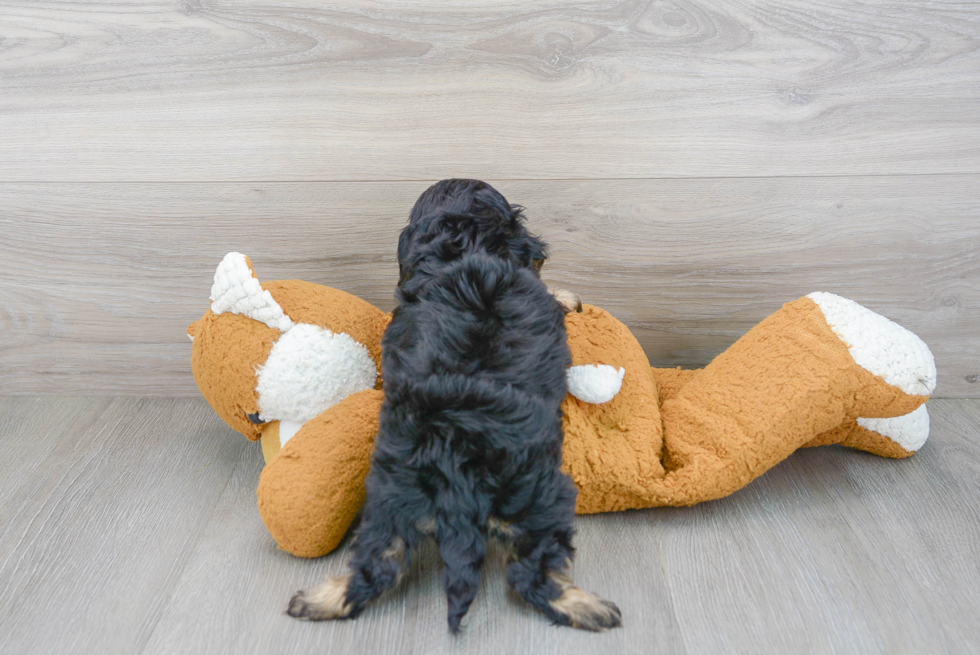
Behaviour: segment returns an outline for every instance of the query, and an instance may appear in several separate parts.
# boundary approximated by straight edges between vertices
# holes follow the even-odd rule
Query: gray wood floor
[[[733,497],[691,508],[650,510],[579,518],[577,580],[616,601],[624,610],[625,628],[597,636],[555,627],[506,594],[499,552],[487,564],[484,585],[460,637],[447,635],[435,552],[428,550],[416,562],[406,584],[352,622],[311,624],[294,621],[282,613],[292,592],[342,567],[344,550],[319,560],[300,560],[277,550],[265,531],[255,506],[255,487],[262,464],[259,448],[228,429],[200,399],[164,398],[0,397],[0,500],[0,653],[527,653],[537,655],[583,653],[966,653],[980,651],[980,400],[933,400],[933,433],[925,448],[910,460],[892,461],[838,448],[803,450]]]

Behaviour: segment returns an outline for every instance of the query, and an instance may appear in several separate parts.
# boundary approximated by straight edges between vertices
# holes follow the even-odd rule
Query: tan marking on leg
[[[395,583],[396,587],[401,582],[405,574],[405,565],[406,545],[404,541],[401,537],[395,537],[391,545],[382,553],[381,558],[385,560],[397,560],[399,565],[398,572]]]
[[[406,545],[404,541],[401,537],[395,537],[390,546],[382,553],[381,557],[384,559],[403,559],[405,555]]]
[[[417,521],[415,525],[416,529],[422,533],[431,536],[433,536],[435,532],[435,517],[427,517]]]
[[[566,574],[558,572],[548,574],[555,581],[563,591],[560,597],[550,602],[552,608],[569,619],[571,627],[592,631],[601,631],[621,625],[621,613],[616,605],[595,595],[578,588]]]
[[[304,591],[300,591],[291,599],[287,613],[295,618],[313,620],[327,620],[345,618],[351,614],[352,606],[346,602],[346,596],[352,574],[348,573],[344,576],[334,577],[321,584]]]
[[[488,528],[491,534],[496,536],[513,537],[514,533],[514,529],[510,522],[494,517],[490,517],[488,524]]]
[[[582,303],[580,298],[577,293],[564,289],[555,289],[549,288],[548,291],[564,309],[566,313],[577,312],[582,312]]]

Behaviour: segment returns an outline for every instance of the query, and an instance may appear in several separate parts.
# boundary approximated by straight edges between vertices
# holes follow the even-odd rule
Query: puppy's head
[[[409,223],[400,235],[398,249],[400,269],[400,284],[407,282],[424,264],[438,264],[453,261],[468,253],[483,252],[534,270],[539,270],[547,256],[546,244],[530,234],[524,224],[523,208],[509,203],[496,189],[482,181],[466,179],[447,179],[433,185],[420,196],[410,213]]]

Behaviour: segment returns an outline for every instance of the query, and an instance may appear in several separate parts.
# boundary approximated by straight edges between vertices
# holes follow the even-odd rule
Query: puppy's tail
[[[435,534],[444,564],[442,579],[447,598],[448,612],[447,618],[450,631],[454,633],[458,632],[462,618],[467,612],[478,591],[481,575],[481,568],[486,555],[487,541],[485,529],[480,525],[475,507],[460,506],[458,496],[450,511],[441,511],[437,513]]]

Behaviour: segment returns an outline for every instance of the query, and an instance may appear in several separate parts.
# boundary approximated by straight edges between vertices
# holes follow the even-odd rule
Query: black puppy
[[[294,617],[316,620],[356,617],[372,599],[398,584],[414,546],[428,535],[435,535],[444,564],[443,582],[447,596],[449,629],[455,633],[477,592],[489,535],[504,538],[512,549],[507,581],[522,597],[557,623],[594,631],[620,626],[620,611],[614,604],[575,587],[569,578],[576,490],[571,479],[560,471],[563,438],[560,406],[566,395],[566,368],[571,364],[561,307],[537,276],[547,251],[544,243],[527,232],[521,211],[485,182],[452,179],[433,184],[417,201],[397,244],[401,277],[396,294],[398,305],[383,339],[384,400],[375,452],[367,482],[367,498],[355,540],[349,573],[293,596],[287,612]]]

